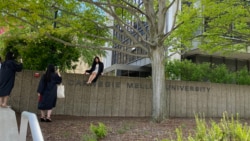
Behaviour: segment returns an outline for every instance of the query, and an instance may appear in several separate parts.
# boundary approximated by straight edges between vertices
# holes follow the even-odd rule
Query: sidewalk
[[[0,108],[0,137],[1,141],[17,141],[18,139],[18,128],[17,124],[16,115],[14,111],[10,108]]]

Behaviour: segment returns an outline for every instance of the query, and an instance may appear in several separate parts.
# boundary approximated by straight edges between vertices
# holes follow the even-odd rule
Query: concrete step
[[[3,141],[17,141],[19,137],[17,121],[15,112],[10,108],[1,108],[0,106],[0,140]]]

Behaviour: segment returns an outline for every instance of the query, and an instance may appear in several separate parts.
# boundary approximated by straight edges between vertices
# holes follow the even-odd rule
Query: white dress
[[[96,64],[95,70],[92,72],[98,73],[99,68],[99,64]]]

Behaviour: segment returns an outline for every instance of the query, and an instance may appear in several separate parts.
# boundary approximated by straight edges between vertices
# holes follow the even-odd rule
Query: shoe
[[[45,117],[41,117],[40,120],[41,122],[45,122],[46,120],[46,118]]]
[[[52,120],[50,118],[46,118],[46,122],[52,122]]]

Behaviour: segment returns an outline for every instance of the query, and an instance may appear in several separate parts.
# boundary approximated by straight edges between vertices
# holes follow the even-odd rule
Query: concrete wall
[[[152,89],[151,80],[144,78],[120,77],[102,76],[95,85],[86,85],[85,83],[88,77],[81,74],[66,74],[62,74],[63,79],[63,83],[65,86],[65,99],[58,99],[56,108],[54,110],[54,114],[66,115],[89,116],[108,116],[131,117],[144,117],[151,116],[152,110]],[[234,114],[239,113],[240,117],[250,117],[250,96],[248,93],[250,90],[250,86],[222,84],[194,82],[178,81],[167,81],[166,88],[169,94],[170,102],[169,109],[171,117],[194,117],[194,113],[202,113],[207,117],[221,117],[223,112],[226,111],[230,114]],[[17,112],[28,111],[38,113],[37,106],[38,97],[36,91],[40,77],[38,78],[34,77],[35,71],[23,71],[22,73],[17,73],[15,85],[10,98],[10,104]]]

